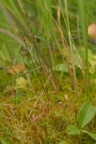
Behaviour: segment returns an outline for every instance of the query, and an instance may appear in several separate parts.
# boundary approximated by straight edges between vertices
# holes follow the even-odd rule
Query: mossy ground
[[[47,96],[44,91],[43,89],[40,93],[40,88],[39,90],[38,85],[36,82],[37,91],[38,95],[34,92],[32,87],[20,88],[15,88],[15,84],[9,83],[2,87],[1,86],[0,101],[0,136],[6,141],[9,143],[22,144],[58,144],[65,141],[69,144],[82,144],[86,141],[92,141],[93,140],[84,134],[79,135],[81,136],[71,136],[67,134],[66,130],[69,124],[73,124],[79,126],[78,121],[78,116],[80,108],[82,105],[86,100],[86,98],[83,85],[82,84],[82,79],[77,80],[80,86],[79,87],[79,96],[78,98],[72,87],[69,76],[65,76],[61,81],[59,86],[59,90],[60,89],[58,93],[54,92],[49,86],[47,89]],[[88,130],[92,132],[96,133],[96,118],[85,128]],[[2,71],[0,74],[1,74],[1,83],[4,83],[6,77],[10,79],[10,75]],[[96,94],[92,92],[93,97],[92,99],[92,103],[96,104]],[[36,78],[34,78],[34,81],[36,81]]]

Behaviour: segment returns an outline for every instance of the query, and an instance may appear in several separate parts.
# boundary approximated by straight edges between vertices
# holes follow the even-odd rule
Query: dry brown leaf
[[[91,37],[89,38],[96,39],[96,24],[94,23],[93,23],[89,25],[88,28],[88,35]]]
[[[8,71],[9,74],[14,75],[22,73],[26,68],[24,64],[20,64],[16,65],[12,65]]]

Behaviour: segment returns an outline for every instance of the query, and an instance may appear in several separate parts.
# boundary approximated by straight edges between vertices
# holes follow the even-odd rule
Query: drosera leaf
[[[79,116],[79,124],[81,129],[91,121],[94,116],[96,112],[96,107],[91,105],[88,101],[87,103],[83,104],[83,106],[81,108]]]
[[[24,77],[20,77],[16,79],[16,86],[17,88],[21,88],[25,89],[26,88],[28,83],[26,79]]]
[[[85,130],[82,130],[82,132],[87,134],[92,138],[95,140],[96,140],[96,134],[89,132]]]
[[[73,125],[69,125],[67,128],[67,133],[73,135],[79,135],[80,133],[80,132],[79,128]]]

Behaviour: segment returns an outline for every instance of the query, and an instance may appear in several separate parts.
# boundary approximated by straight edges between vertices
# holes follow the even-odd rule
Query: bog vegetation
[[[3,144],[71,144],[96,144],[96,23],[96,17],[95,19],[96,11],[96,0],[90,1],[78,0],[73,2],[73,0],[56,0],[58,1],[52,0],[27,0],[1,0],[0,3],[0,143]]]

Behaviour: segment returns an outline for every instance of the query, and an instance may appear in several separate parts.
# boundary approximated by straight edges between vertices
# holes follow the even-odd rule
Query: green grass
[[[84,43],[85,51],[85,57],[84,55],[85,58],[84,63],[85,61],[85,66],[84,64],[85,70],[85,74],[86,88],[86,97],[88,97],[88,99],[92,97],[90,95],[89,92],[90,94],[89,89],[89,77],[88,62],[88,33],[87,35],[88,31],[87,33],[88,29],[89,17],[88,13],[89,15],[90,5],[88,5],[87,11],[84,6],[85,4],[83,0],[81,1],[79,1],[79,6],[80,20],[82,31]],[[85,20],[86,16],[87,18],[86,23]],[[87,17],[86,15],[87,13]]]
[[[83,0],[77,2],[69,1],[65,0],[64,2],[60,0],[56,1],[52,0],[39,1],[41,0],[33,1],[29,0],[28,2],[25,0],[21,3],[19,0],[15,1],[7,0],[9,1],[3,0],[0,3],[1,10],[0,21],[0,33],[1,31],[0,40],[0,64],[2,68],[0,71],[0,114],[0,142],[3,144],[9,144],[13,143],[20,144],[24,143],[25,144],[63,144],[82,143],[86,144],[90,143],[95,144],[95,140],[90,137],[85,133],[81,133],[78,137],[78,135],[73,136],[68,134],[67,131],[68,126],[73,125],[79,127],[78,118],[80,110],[83,104],[90,100],[91,104],[96,106],[96,85],[95,56],[89,48],[87,29],[88,25],[95,20],[95,11],[94,6],[96,2],[94,1],[88,3],[87,7]],[[95,123],[96,115],[87,126],[86,125],[84,130],[94,133],[96,133],[96,121]],[[75,40],[74,37],[79,35],[83,35],[83,39],[79,39]]]

